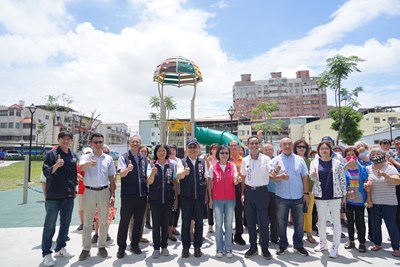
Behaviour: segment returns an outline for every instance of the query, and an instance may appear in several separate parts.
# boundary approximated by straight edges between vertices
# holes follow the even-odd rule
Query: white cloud
[[[313,75],[318,75],[324,68],[326,58],[338,53],[349,55],[356,54],[367,61],[359,65],[363,71],[353,82],[356,86],[381,73],[393,73],[400,70],[400,39],[392,38],[383,43],[372,38],[359,45],[348,44],[338,48],[332,48],[349,33],[381,16],[392,16],[400,14],[399,2],[392,0],[383,1],[359,0],[347,2],[334,13],[330,22],[311,29],[307,35],[300,39],[287,41],[278,46],[268,50],[264,54],[241,62],[229,57],[221,48],[218,38],[208,33],[208,20],[216,15],[199,9],[185,9],[181,6],[187,1],[179,0],[131,0],[132,5],[141,6],[143,10],[140,22],[136,26],[124,28],[118,35],[97,29],[89,22],[80,24],[66,32],[65,28],[73,19],[66,12],[65,5],[66,1],[39,1],[37,6],[33,7],[28,1],[0,1],[0,10],[6,10],[11,12],[0,12],[0,21],[10,34],[0,36],[0,51],[9,51],[0,55],[0,80],[5,81],[0,84],[3,104],[12,104],[23,98],[28,102],[43,103],[42,95],[67,93],[74,97],[73,107],[87,114],[96,109],[102,114],[101,119],[105,121],[135,122],[141,119],[147,119],[150,111],[148,104],[149,97],[157,94],[157,85],[152,79],[155,68],[161,61],[174,56],[184,56],[196,62],[203,73],[204,81],[198,85],[196,105],[196,113],[198,117],[221,115],[227,115],[226,110],[232,103],[232,84],[239,79],[241,73],[253,73],[253,79],[264,79],[269,77],[269,72],[282,71],[286,77],[294,77],[296,69],[310,69]],[[172,117],[190,117],[190,101],[193,91],[191,87],[165,87],[165,94],[173,95],[178,104],[179,110],[173,112]],[[366,92],[359,100],[367,105],[386,98],[373,98],[374,83],[367,83],[364,87]],[[31,31],[24,21],[25,17],[35,29]],[[396,88],[395,83],[387,88]],[[227,2],[219,1],[220,6]]]

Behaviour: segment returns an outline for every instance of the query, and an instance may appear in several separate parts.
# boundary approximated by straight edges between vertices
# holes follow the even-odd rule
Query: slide
[[[228,131],[221,131],[208,128],[200,127],[196,127],[195,132],[195,136],[199,143],[203,145],[210,145],[214,143],[218,143],[219,145],[223,145],[228,146],[229,141],[233,140],[237,141],[240,146],[242,144],[241,143],[237,136],[236,136],[232,134]]]

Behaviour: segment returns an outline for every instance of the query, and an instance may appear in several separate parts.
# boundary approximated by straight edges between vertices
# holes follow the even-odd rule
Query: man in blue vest
[[[206,188],[207,182],[206,173],[206,166],[204,160],[199,158],[200,150],[200,145],[196,139],[189,139],[186,145],[187,151],[187,157],[182,160],[183,168],[178,169],[178,178],[180,182],[181,196],[182,224],[182,230],[181,232],[183,249],[182,252],[182,258],[187,258],[191,255],[189,254],[190,242],[190,225],[192,218],[195,222],[194,237],[194,256],[199,257],[203,256],[201,250],[203,234],[203,217],[206,200]]]
[[[131,251],[136,254],[141,254],[142,252],[139,245],[142,229],[142,225],[146,208],[148,191],[147,176],[147,168],[148,162],[146,157],[139,153],[139,148],[141,144],[141,137],[138,135],[133,135],[129,140],[130,150],[119,157],[118,164],[118,170],[120,170],[121,182],[121,203],[120,220],[117,237],[118,250],[117,254],[117,258],[123,258],[125,255],[126,244],[129,222],[133,214],[134,217],[134,222],[132,232],[132,240],[130,246]]]

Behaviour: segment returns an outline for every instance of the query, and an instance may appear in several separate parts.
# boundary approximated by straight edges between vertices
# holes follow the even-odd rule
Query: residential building
[[[104,143],[110,145],[112,145],[127,144],[130,135],[130,131],[126,123],[101,123],[98,128],[97,131],[104,135]]]
[[[290,78],[282,77],[282,72],[275,72],[271,73],[271,78],[266,80],[251,80],[251,74],[241,74],[241,81],[236,81],[233,87],[233,97],[234,107],[236,111],[235,117],[253,117],[252,110],[256,107],[258,103],[263,102],[277,103],[279,110],[271,114],[275,118],[284,118],[305,116],[308,117],[328,118],[327,95],[326,88],[320,88],[317,82],[321,77],[310,77],[309,70],[296,71],[296,78]],[[261,114],[258,119],[264,119]]]

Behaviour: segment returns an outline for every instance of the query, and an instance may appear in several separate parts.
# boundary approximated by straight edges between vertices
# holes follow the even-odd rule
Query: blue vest
[[[180,180],[181,197],[187,197],[195,199],[204,199],[206,191],[207,184],[206,175],[205,161],[203,159],[197,158],[194,167],[191,160],[187,157],[182,160],[184,167],[190,167],[190,173],[184,179]]]
[[[157,167],[157,173],[154,178],[154,182],[149,187],[149,201],[151,201],[163,204],[169,203],[173,203],[174,199],[174,186],[173,182],[174,166],[172,163],[166,163],[163,169],[157,162],[154,167]]]
[[[139,159],[138,161],[139,165],[137,164],[131,151],[127,151],[129,152],[123,154],[124,159],[127,167],[129,165],[129,159],[134,166],[132,171],[128,172],[127,176],[121,178],[121,197],[142,197],[148,195],[147,173],[147,167],[148,163],[147,158],[143,156],[139,153]]]

